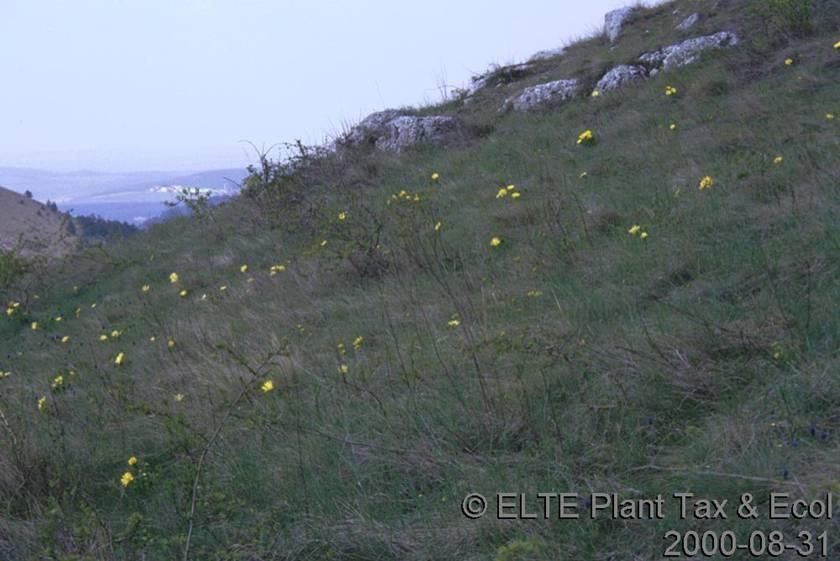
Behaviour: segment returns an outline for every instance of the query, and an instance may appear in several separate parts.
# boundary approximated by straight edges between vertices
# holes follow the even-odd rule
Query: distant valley
[[[93,171],[55,172],[24,168],[0,167],[0,185],[19,193],[31,192],[38,200],[55,202],[60,210],[71,213],[75,216],[96,215],[109,220],[117,220],[139,225],[159,217],[170,209],[163,203],[173,200],[180,187],[198,188],[218,198],[236,194],[248,172],[244,169],[226,169],[195,172],[169,172],[161,171],[118,173],[102,173]]]

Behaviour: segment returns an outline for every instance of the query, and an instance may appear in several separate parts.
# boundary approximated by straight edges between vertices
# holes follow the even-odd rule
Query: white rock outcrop
[[[647,72],[644,66],[636,65],[621,65],[612,69],[603,76],[596,85],[596,91],[603,92],[619,88],[625,84],[632,81],[643,79],[647,77]]]
[[[696,61],[702,53],[708,50],[734,46],[740,42],[737,34],[727,31],[722,31],[711,35],[689,39],[677,44],[664,47],[658,50],[641,55],[639,60],[649,68],[666,70],[690,64]]]
[[[566,52],[564,46],[559,48],[544,50],[540,51],[531,56],[527,61],[532,63],[541,61],[561,56]]]
[[[569,80],[559,80],[533,86],[510,98],[505,103],[505,108],[511,108],[515,111],[520,112],[532,111],[557,105],[574,97],[577,93],[579,89],[579,82],[574,79]]]
[[[358,146],[368,145],[384,151],[399,152],[410,146],[426,143],[444,143],[462,136],[464,132],[463,126],[457,118],[448,116],[418,116],[404,115],[394,110],[387,110],[370,115],[350,130],[343,140],[339,144]]]
[[[698,23],[700,19],[700,13],[692,13],[692,14],[683,19],[676,27],[679,31],[686,31]]]
[[[626,7],[608,12],[605,16],[605,31],[610,42],[614,43],[617,39],[621,31],[623,25],[630,17],[634,13],[634,8],[630,7]]]

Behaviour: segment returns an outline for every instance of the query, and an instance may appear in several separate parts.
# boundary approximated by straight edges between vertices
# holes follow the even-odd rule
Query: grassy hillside
[[[67,216],[43,204],[21,194],[0,187],[0,251],[5,252],[13,251],[27,257],[43,256],[52,257],[64,255],[70,252],[76,247],[78,240],[69,224],[70,220]]]
[[[613,49],[602,36],[584,39],[522,80],[480,93],[467,106],[455,101],[419,111],[462,116],[473,135],[458,146],[416,148],[398,155],[360,151],[301,162],[294,172],[268,162],[248,180],[245,197],[162,224],[117,245],[87,250],[10,291],[0,334],[0,559],[113,560],[660,559],[668,530],[732,530],[743,540],[754,530],[829,531],[831,559],[840,555],[837,505],[840,494],[840,389],[838,256],[840,65],[840,4],[820,1],[806,24],[781,8],[801,3],[691,0],[640,11]],[[810,500],[833,490],[836,517],[825,520],[681,520],[672,507],[664,520],[497,520],[492,511],[478,521],[463,516],[460,503],[470,493],[600,492],[640,499],[686,491],[734,503],[748,491],[762,504],[771,490]],[[576,99],[555,110],[526,115],[498,112],[504,98],[530,84],[575,76],[593,84],[611,66],[684,37],[734,29],[745,39],[737,48],[712,52],[693,65],[599,96]],[[706,16],[687,36],[673,27],[693,10]],[[594,143],[576,143],[584,130],[592,130]]]

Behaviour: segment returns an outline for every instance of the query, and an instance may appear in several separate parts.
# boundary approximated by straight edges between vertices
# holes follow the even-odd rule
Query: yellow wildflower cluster
[[[63,375],[59,374],[53,380],[51,384],[51,388],[54,390],[58,390],[62,387],[64,383],[64,379]]]
[[[670,97],[676,95],[679,91],[674,87],[670,85],[667,85],[665,89],[665,95]]]
[[[450,319],[447,323],[448,327],[454,328],[460,326],[460,318],[458,313],[454,313],[450,318]]]
[[[346,211],[343,211],[339,212],[337,217],[338,221],[344,221],[346,220],[348,215]]]
[[[421,196],[416,193],[412,193],[404,189],[395,194],[392,194],[388,202],[388,204],[394,201],[421,202]]]
[[[6,311],[6,315],[10,317],[15,314],[20,307],[20,302],[15,301],[11,301],[7,306]]]
[[[595,90],[591,93],[591,97],[599,97],[601,94],[602,93],[598,90]]]
[[[590,144],[594,142],[594,134],[591,130],[587,129],[580,134],[577,140],[578,145]]]
[[[543,296],[543,292],[539,290],[531,290],[527,292],[527,296],[530,297],[535,298]]]
[[[440,174],[436,172],[431,174],[431,179],[433,182],[437,182],[440,178]]]
[[[116,356],[114,360],[114,364],[117,366],[121,366],[124,362],[126,357],[124,353],[120,351]]]
[[[144,284],[141,289],[142,293],[147,294],[150,292],[151,288],[152,287],[148,284]]]
[[[784,64],[787,66],[792,66],[794,63],[794,59],[789,57],[785,59]]]
[[[11,376],[13,372],[9,371],[0,371],[0,379],[3,379]]]
[[[365,339],[361,336],[357,336],[353,341],[353,346],[356,350],[360,349]]]
[[[240,266],[240,271],[241,273],[246,274],[249,270],[249,266],[246,264],[244,264]]]
[[[124,488],[127,488],[135,479],[134,475],[129,471],[126,471],[122,476],[120,480],[121,484]]]
[[[41,396],[37,401],[37,407],[39,411],[43,411],[46,408],[47,400],[46,396]]]
[[[709,189],[715,185],[714,179],[710,176],[704,176],[699,183],[699,189],[702,190]]]
[[[773,163],[774,165],[778,165],[782,164],[784,160],[783,156],[779,155],[773,159]]]
[[[496,196],[497,199],[501,199],[510,196],[511,199],[517,199],[521,197],[521,193],[516,189],[515,185],[512,184],[505,187],[500,188],[497,193]]]
[[[274,384],[272,380],[266,380],[261,386],[261,391],[265,393],[268,393],[274,390]]]
[[[492,237],[490,243],[491,247],[495,248],[501,246],[503,242],[501,238],[497,237]]]
[[[641,240],[645,240],[648,238],[648,234],[639,224],[634,224],[628,231],[629,234],[633,236],[638,236]]]
[[[835,115],[832,113],[830,112],[825,114],[825,118],[828,120],[833,120],[835,119]]]
[[[275,264],[277,265],[272,265],[270,268],[270,276],[275,276],[279,273],[285,271],[286,269],[285,265],[279,264]]]

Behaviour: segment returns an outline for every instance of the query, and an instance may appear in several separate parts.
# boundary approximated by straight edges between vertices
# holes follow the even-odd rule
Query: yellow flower
[[[63,336],[61,339],[61,343],[63,344],[67,344],[70,340],[70,336]]]
[[[133,482],[135,478],[131,472],[125,472],[122,476],[120,480],[123,487],[126,488]]]
[[[357,336],[354,340],[352,344],[355,349],[359,349],[362,346],[364,339],[362,336]]]
[[[460,324],[460,320],[459,315],[456,313],[451,316],[451,318],[447,323],[448,326],[452,328],[458,327]]]
[[[127,464],[130,466],[134,466],[138,463],[138,459],[134,456],[132,456],[127,460]]]
[[[39,328],[39,323],[37,322],[32,322],[31,326],[31,330],[33,331],[37,331]]]
[[[520,198],[521,194],[520,192],[515,192],[511,194],[511,198],[513,199],[517,199]]]
[[[825,114],[825,118],[828,120],[834,120],[835,116],[834,114],[829,112]]]
[[[580,179],[584,179],[584,178],[588,177],[588,172],[584,171],[580,173],[579,176]]]
[[[261,389],[265,394],[274,390],[274,385],[272,380],[267,380],[262,384]]]
[[[496,198],[498,199],[506,197],[508,194],[508,190],[505,188],[501,188],[497,193]]]
[[[109,336],[106,334],[101,334],[99,337],[99,341],[101,342],[105,342],[109,340]]]
[[[432,173],[431,178],[432,181],[438,181],[440,177],[440,174],[436,172],[434,173]]]
[[[51,385],[52,389],[57,389],[61,387],[63,385],[64,379],[62,375],[57,375],[53,380]]]
[[[502,240],[498,237],[493,237],[491,240],[490,245],[493,247],[497,247],[501,245],[502,244]]]
[[[702,190],[708,189],[712,187],[715,183],[713,178],[710,176],[706,176],[701,179],[701,180],[699,184],[699,189]]]
[[[347,364],[343,364],[342,362],[339,367],[339,372],[346,375],[349,371],[349,368]]]
[[[156,342],[156,338],[155,336],[151,336],[149,339],[149,341],[153,343]]]
[[[672,123],[669,125],[669,129],[673,131],[677,129],[677,125],[676,123]]]
[[[240,268],[240,272],[243,273],[243,274],[248,272],[249,268],[247,264],[243,264]]]
[[[150,285],[146,284],[144,285],[143,285],[141,290],[142,290],[143,293],[149,293],[151,289]]]
[[[187,297],[188,293],[189,292],[185,289],[184,289],[179,292],[179,296],[183,298]]]
[[[780,165],[784,160],[783,156],[779,155],[774,158],[773,163],[775,165]]]
[[[8,377],[12,375],[12,372],[10,371],[5,371],[7,372],[0,371],[0,379],[3,379]]]
[[[45,409],[47,400],[46,396],[41,396],[37,401],[37,407],[39,411],[43,411]]]
[[[179,276],[177,273],[173,272],[169,275],[169,279],[172,284],[177,283],[179,280]]]
[[[119,366],[123,364],[125,359],[125,353],[121,352],[116,356],[114,361],[115,365]]]
[[[270,274],[271,276],[275,276],[280,272],[282,272],[286,270],[285,266],[281,264],[279,264],[271,266],[270,270]]]
[[[95,309],[97,307],[97,303],[92,303],[90,307],[92,308],[90,309]]]
[[[110,335],[112,339],[113,338],[118,338],[120,337],[122,333],[121,332],[117,330],[113,330]]]
[[[438,221],[434,226],[434,231],[437,232],[441,230],[442,226],[442,222],[440,221]]]
[[[601,94],[599,90],[595,90],[591,93],[591,97],[599,97]]]
[[[791,66],[795,63],[794,62],[793,58],[789,58],[791,57],[785,59],[784,64],[787,66]]]
[[[543,292],[538,290],[532,290],[527,293],[528,298],[529,297],[539,297],[543,295]]]
[[[179,393],[175,395],[174,398],[176,402],[181,402],[184,400],[185,396],[184,394]]]
[[[320,246],[323,247],[327,246],[328,240],[323,240],[320,242]]]
[[[78,319],[80,316],[81,312],[81,308],[77,308],[74,312],[76,318]]]
[[[674,87],[670,85],[668,85],[665,89],[665,95],[667,96],[671,96],[676,95],[678,90]]]
[[[590,130],[586,130],[580,134],[578,138],[577,143],[579,145],[586,143],[591,143],[594,139],[594,133]]]
[[[228,290],[228,287],[226,285],[222,285],[219,290],[223,292]]]
[[[646,232],[642,232],[639,237],[640,237],[641,240],[644,240],[648,238],[648,233]]]
[[[337,349],[340,355],[345,355],[346,353],[346,349],[344,344],[340,342],[337,345]]]
[[[838,41],[832,46],[836,49],[840,49],[840,41]]]
[[[338,214],[338,220],[341,221],[345,221],[347,217],[347,215],[346,211],[343,211]]]
[[[170,349],[172,349],[176,347],[176,343],[174,339],[170,338],[167,342],[167,347]]]
[[[62,316],[58,316],[53,320],[56,322],[61,322],[63,321],[63,317]]]
[[[629,234],[634,235],[638,234],[641,229],[641,226],[637,224],[634,224],[628,231]]]

